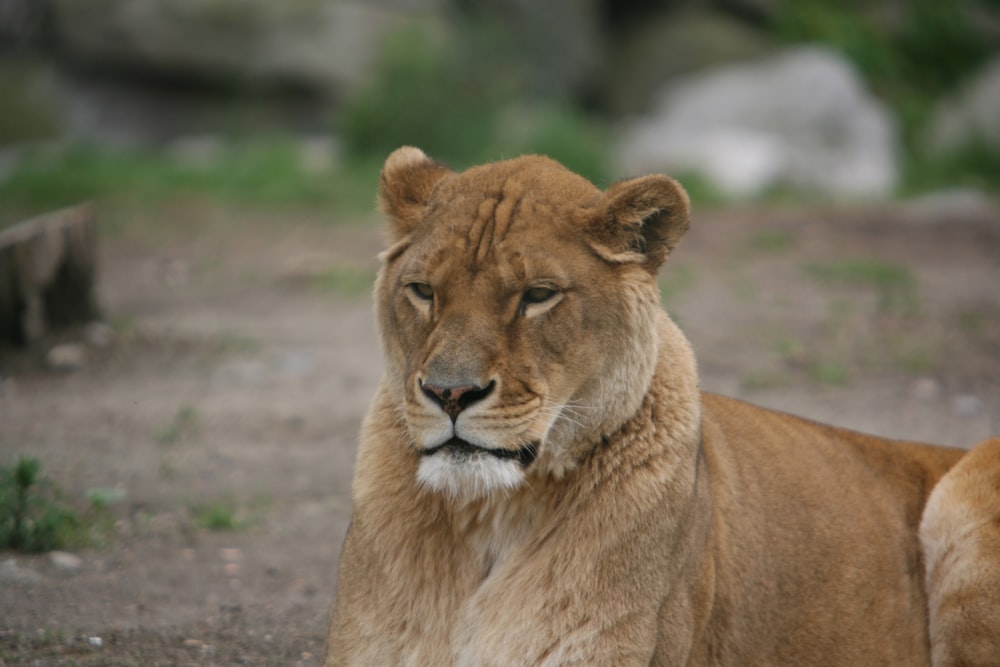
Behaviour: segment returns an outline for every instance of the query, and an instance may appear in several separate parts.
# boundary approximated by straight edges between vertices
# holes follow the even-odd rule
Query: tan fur
[[[545,157],[524,157],[454,173],[411,147],[393,152],[383,170],[379,200],[390,221],[390,242],[376,286],[376,307],[386,363],[385,373],[362,430],[353,490],[353,516],[341,557],[338,590],[328,636],[325,665],[925,665],[930,663],[927,598],[918,525],[932,487],[964,454],[959,450],[878,439],[700,392],[693,351],[661,308],[654,276],[688,226],[688,198],[674,180],[654,175],[614,184],[605,193]],[[993,441],[947,475],[924,523],[924,542],[933,541],[930,576],[935,664],[961,664],[952,648],[977,631],[989,651],[998,635],[997,480],[1000,448]],[[974,619],[965,619],[958,596],[975,604]]]
[[[927,581],[930,599],[930,631],[934,665],[1000,666],[1000,438],[994,438],[979,445],[950,471],[935,488],[928,502],[920,528],[920,533],[927,559]]]

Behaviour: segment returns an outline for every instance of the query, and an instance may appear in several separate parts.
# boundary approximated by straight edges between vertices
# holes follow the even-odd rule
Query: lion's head
[[[657,323],[661,316],[655,273],[688,226],[689,201],[680,186],[667,176],[653,175],[617,183],[604,192],[546,157],[528,156],[454,172],[410,146],[391,153],[381,174],[379,201],[390,222],[391,246],[384,252],[376,292],[378,318],[385,352],[387,386],[412,446],[419,452],[419,481],[432,488],[467,500],[518,486],[532,473],[560,475],[575,465],[583,450],[620,425],[637,410],[651,380],[657,353]]]

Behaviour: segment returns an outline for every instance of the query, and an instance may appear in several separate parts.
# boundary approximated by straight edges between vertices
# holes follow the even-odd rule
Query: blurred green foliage
[[[191,508],[194,520],[199,527],[214,531],[234,531],[242,528],[244,524],[237,516],[237,507],[234,501],[228,499],[195,506]]]
[[[906,266],[872,258],[846,258],[838,260],[809,264],[803,267],[806,274],[822,284],[838,286],[872,288],[878,297],[878,309],[880,314],[909,315],[915,314],[919,309],[919,301],[916,280],[911,270]]]
[[[843,51],[872,83],[891,97],[910,94],[928,97],[951,91],[962,78],[987,60],[993,48],[973,23],[980,2],[973,0],[911,0],[894,12],[885,3],[850,0],[835,3],[822,0],[785,0],[778,4],[774,27],[777,36],[788,41],[816,41],[834,46]]]
[[[107,203],[154,205],[180,197],[212,199],[239,205],[280,207],[285,206],[328,206],[344,212],[358,213],[372,210],[379,165],[354,162],[349,168],[310,170],[305,167],[296,143],[292,139],[276,137],[224,144],[217,152],[200,161],[181,158],[153,150],[111,150],[88,146],[76,146],[55,152],[42,152],[26,156],[16,169],[0,182],[0,215],[5,208],[18,211],[54,209],[87,200],[97,200]]]
[[[316,285],[321,289],[331,291],[347,297],[360,297],[369,295],[372,291],[375,280],[375,272],[371,269],[342,264],[338,264],[330,267],[318,275],[315,280]]]
[[[0,548],[31,552],[47,551],[81,544],[86,528],[80,516],[61,501],[60,493],[51,480],[42,475],[42,465],[37,458],[22,456],[10,466],[0,466]]]
[[[609,134],[602,123],[589,117],[572,104],[533,97],[528,92],[522,62],[504,46],[503,30],[495,25],[469,21],[452,35],[438,35],[417,27],[401,30],[386,40],[374,80],[347,102],[338,119],[338,127],[348,158],[363,161],[380,160],[400,145],[413,145],[458,169],[481,162],[530,153],[545,153],[598,184],[606,185],[609,175]]]
[[[338,106],[330,127],[342,150],[324,168],[311,168],[298,140],[283,136],[223,139],[203,155],[185,155],[167,150],[118,150],[89,146],[44,148],[19,158],[0,178],[0,227],[18,219],[85,200],[96,200],[105,206],[149,207],[187,197],[250,207],[321,207],[349,216],[372,211],[380,164],[393,149],[409,143],[456,168],[527,153],[546,153],[603,188],[616,176],[611,156],[611,120],[588,114],[577,101],[555,98],[531,83],[532,62],[509,25],[472,11],[451,15],[436,29],[414,25],[392,35],[384,41],[375,76]],[[1000,3],[996,0],[913,0],[903,3],[856,0],[779,0],[770,19],[758,25],[774,42],[821,42],[843,51],[902,122],[904,179],[901,193],[911,194],[953,185],[968,185],[1000,191],[1000,153],[979,142],[945,156],[927,153],[923,141],[934,105],[998,51],[977,16],[1000,22]],[[35,111],[36,99],[24,66],[9,63],[0,69],[0,90],[22,91],[7,101],[0,116],[0,139],[44,139],[52,130],[53,119]],[[706,179],[690,174],[677,174],[697,204],[717,204],[726,200]],[[772,203],[787,200],[790,194],[775,190],[764,195]]]
[[[905,3],[868,2],[864,0],[833,2],[822,0],[784,0],[778,3],[772,29],[778,40],[790,42],[818,42],[839,49],[857,66],[869,85],[895,112],[901,124],[904,155],[904,192],[909,193],[958,184],[1000,190],[1000,184],[995,176],[1000,159],[998,152],[979,145],[959,150],[948,156],[931,155],[924,146],[928,124],[935,106],[942,96],[955,93],[962,82],[997,53],[997,45],[979,23],[1000,22],[1000,3],[993,0],[911,0]]]
[[[0,59],[0,91],[3,91],[3,101],[0,110],[0,145],[27,140],[36,140],[49,138],[56,134],[58,125],[52,111],[46,103],[42,101],[36,72],[28,65],[15,58]]]
[[[901,193],[907,195],[930,191],[945,185],[959,185],[972,187],[987,191],[1000,192],[1000,151],[992,148],[983,142],[975,142],[963,146],[956,150],[943,155],[928,155],[918,149],[911,153],[912,159],[905,164],[905,177]]]

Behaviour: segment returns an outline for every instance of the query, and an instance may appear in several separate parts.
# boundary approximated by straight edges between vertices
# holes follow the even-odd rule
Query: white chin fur
[[[457,499],[471,500],[488,496],[497,491],[503,491],[515,488],[524,481],[523,469],[518,462],[511,460],[501,460],[487,454],[462,457],[458,460],[449,452],[443,451],[423,458],[418,468],[417,477],[421,484]]]

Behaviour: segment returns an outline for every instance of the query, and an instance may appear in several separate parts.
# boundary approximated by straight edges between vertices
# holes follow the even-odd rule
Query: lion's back
[[[926,596],[921,576],[922,561],[917,528],[927,495],[937,478],[962,455],[961,450],[890,441],[826,425],[707,393],[703,398],[703,444],[713,487],[714,554],[717,576],[715,623],[732,624],[742,656],[759,660],[764,655],[773,664],[926,664],[927,639]],[[768,608],[766,617],[754,611]]]

